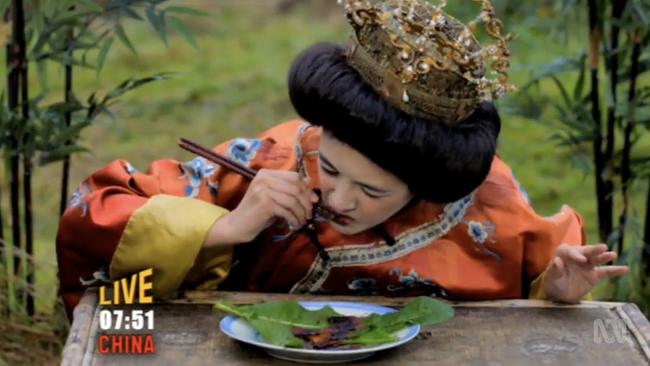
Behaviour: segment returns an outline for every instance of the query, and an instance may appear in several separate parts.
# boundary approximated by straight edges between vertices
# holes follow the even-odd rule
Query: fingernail
[[[317,195],[314,193],[312,193],[311,197],[311,201],[315,203],[318,202],[319,199],[318,195]]]

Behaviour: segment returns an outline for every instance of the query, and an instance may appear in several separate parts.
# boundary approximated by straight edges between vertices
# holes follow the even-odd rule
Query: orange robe
[[[508,166],[497,156],[486,180],[471,194],[453,203],[441,205],[421,201],[401,211],[381,225],[396,240],[392,246],[373,230],[349,236],[338,233],[326,222],[317,223],[318,239],[328,254],[321,256],[305,233],[285,237],[284,227],[270,227],[251,243],[235,247],[202,249],[201,245],[213,223],[235,208],[245,193],[249,182],[239,175],[199,157],[185,163],[169,160],[155,161],[144,174],[122,160],[114,161],[85,180],[75,193],[61,221],[57,238],[57,251],[62,295],[68,312],[76,305],[85,288],[148,268],[154,268],[154,296],[164,298],[183,288],[219,289],[301,293],[406,295],[431,294],[457,300],[476,300],[529,297],[545,298],[541,287],[544,271],[561,243],[584,245],[585,241],[582,217],[566,205],[555,216],[545,217],[536,214]],[[297,171],[309,177],[318,189],[318,149],[322,129],[299,120],[276,125],[255,139],[234,139],[217,146],[214,150],[257,170],[262,168]]]

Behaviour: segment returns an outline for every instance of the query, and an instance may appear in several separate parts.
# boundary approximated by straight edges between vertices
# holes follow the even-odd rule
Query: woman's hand
[[[555,256],[546,270],[543,285],[544,290],[550,300],[569,303],[577,303],[600,281],[611,276],[619,276],[629,271],[629,266],[609,265],[605,264],[616,259],[617,255],[614,251],[607,251],[607,246],[603,244],[582,246],[572,246],[563,244],[558,247]]]
[[[278,170],[260,169],[252,181],[237,208],[215,222],[204,243],[204,247],[212,247],[222,245],[232,245],[251,241],[261,232],[279,219],[285,220],[294,229],[301,227],[312,217],[312,207],[318,200],[318,196],[313,192],[308,178],[303,178],[296,172]]]

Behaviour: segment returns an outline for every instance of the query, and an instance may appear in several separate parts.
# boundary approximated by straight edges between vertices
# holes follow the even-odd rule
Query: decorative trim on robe
[[[290,293],[310,293],[317,292],[325,282],[332,268],[339,267],[361,266],[387,262],[401,257],[421,248],[428,246],[434,241],[445,235],[454,227],[462,221],[474,198],[474,192],[457,201],[446,205],[440,219],[434,222],[425,224],[414,230],[406,232],[395,238],[397,242],[391,246],[384,242],[328,248],[326,250],[331,260],[325,262],[321,256],[317,256],[304,277],[291,288]]]

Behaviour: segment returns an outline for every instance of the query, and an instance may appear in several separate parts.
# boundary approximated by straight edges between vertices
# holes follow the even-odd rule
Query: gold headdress
[[[452,126],[471,114],[480,102],[493,100],[514,89],[508,82],[509,53],[507,45],[514,38],[513,34],[502,35],[502,23],[496,17],[490,0],[471,0],[482,4],[482,11],[476,19],[466,25],[442,11],[447,1],[441,0],[440,5],[434,5],[424,0],[338,0],[344,2],[347,18],[355,31],[347,52],[347,60],[375,90],[384,96],[389,103],[409,114],[443,121]],[[478,42],[472,32],[477,22],[484,23],[487,33],[497,41],[482,47]],[[491,68],[496,79],[486,77],[487,65]]]

